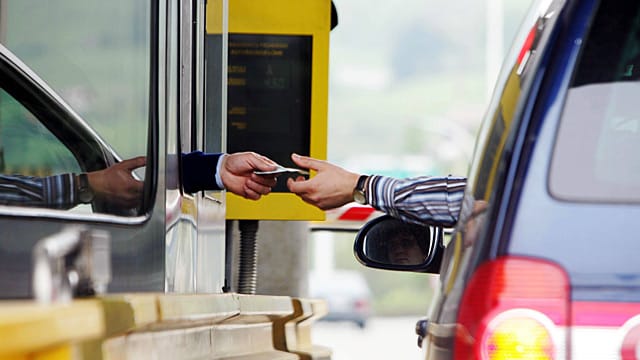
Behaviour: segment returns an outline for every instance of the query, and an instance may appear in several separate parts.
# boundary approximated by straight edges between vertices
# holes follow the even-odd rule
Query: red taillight
[[[555,349],[550,324],[550,320],[540,313],[523,309],[515,309],[501,313],[490,321],[480,340],[480,348],[481,358],[494,360],[533,359],[541,360],[554,358]]]
[[[640,352],[640,316],[636,316],[628,321],[622,328],[622,333],[625,334],[620,347],[620,355],[622,360],[638,360],[640,357],[638,356]]]
[[[479,267],[469,282],[465,291],[459,308],[458,321],[459,326],[455,337],[455,359],[553,359],[558,351],[564,351],[564,335],[560,334],[557,326],[566,327],[569,317],[569,284],[567,276],[562,268],[548,261],[513,257],[504,257],[484,264]]]
[[[360,300],[356,300],[354,306],[355,304],[355,309],[359,311],[368,311],[369,309],[369,303],[367,300],[363,299],[358,299]]]
[[[527,38],[526,38],[518,55],[517,62],[518,65],[520,65],[529,51],[530,51],[537,32],[537,29],[535,25],[530,31],[528,34]]]

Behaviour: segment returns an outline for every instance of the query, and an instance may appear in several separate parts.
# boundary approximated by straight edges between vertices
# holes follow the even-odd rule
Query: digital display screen
[[[294,152],[309,156],[310,148],[312,36],[229,34],[228,52],[227,105],[227,152],[253,151],[266,156],[284,166],[294,167],[289,155]],[[287,192],[283,179],[279,179],[278,185],[272,190],[276,192]]]

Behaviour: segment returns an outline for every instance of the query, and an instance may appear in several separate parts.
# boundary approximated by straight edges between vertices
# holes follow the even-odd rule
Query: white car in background
[[[321,319],[325,321],[344,321],[353,322],[361,328],[365,327],[367,322],[371,315],[371,292],[364,275],[357,271],[349,270],[328,270],[323,272],[311,272],[309,278],[310,296],[313,298],[320,298],[327,301],[328,309],[328,314]]]

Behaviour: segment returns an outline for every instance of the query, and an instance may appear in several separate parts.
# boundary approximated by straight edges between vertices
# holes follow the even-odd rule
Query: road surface
[[[420,315],[405,317],[377,317],[371,318],[366,327],[362,330],[353,323],[341,322],[331,322],[319,321],[315,323],[312,332],[312,339],[314,344],[330,347],[333,351],[332,360],[358,360],[362,359],[373,360],[415,360],[422,359],[421,349],[417,345],[417,336],[415,332],[415,324]]]

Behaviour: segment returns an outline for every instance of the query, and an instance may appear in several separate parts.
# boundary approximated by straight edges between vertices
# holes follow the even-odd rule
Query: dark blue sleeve
[[[218,160],[222,154],[220,153],[204,153],[201,151],[195,151],[190,153],[182,154],[182,179],[184,191],[188,193],[193,193],[204,190],[221,190],[216,183],[215,177],[216,173],[216,168]]]

